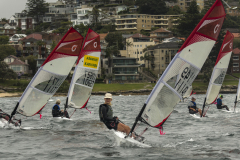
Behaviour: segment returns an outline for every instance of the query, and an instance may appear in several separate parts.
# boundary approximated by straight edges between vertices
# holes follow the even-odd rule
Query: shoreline
[[[111,92],[111,94],[116,96],[117,95],[148,95],[150,94],[152,90],[148,89],[141,89],[143,90],[138,90],[122,91],[112,91],[114,92],[108,91],[110,94]],[[0,98],[9,97],[21,97],[22,93],[16,92],[17,93],[6,92],[2,92],[4,93],[0,93]],[[233,94],[235,93],[236,95],[237,90],[235,89],[222,89],[219,94]],[[104,94],[108,92],[106,91],[100,91],[98,92],[92,92],[92,95],[106,95]],[[52,97],[56,97],[67,96],[67,93],[57,93]],[[197,93],[195,94],[206,94],[206,90],[195,90],[193,91]]]

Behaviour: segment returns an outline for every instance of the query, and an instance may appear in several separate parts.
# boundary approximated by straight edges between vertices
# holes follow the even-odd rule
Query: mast
[[[235,100],[234,105],[235,103],[234,108],[234,112],[235,112],[237,101],[237,94]]]
[[[205,105],[206,101],[206,97],[205,97],[203,105],[201,117],[203,116],[204,112]]]

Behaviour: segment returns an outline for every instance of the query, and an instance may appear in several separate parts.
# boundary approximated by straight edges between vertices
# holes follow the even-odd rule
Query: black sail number
[[[194,80],[196,76],[196,73],[194,68],[185,67],[185,68],[182,72],[180,77],[175,85],[175,89],[179,94],[183,96],[187,91],[189,87],[192,83]]]
[[[89,87],[93,87],[94,84],[96,79],[96,74],[94,72],[88,71],[86,69],[82,82],[82,84],[88,86]]]

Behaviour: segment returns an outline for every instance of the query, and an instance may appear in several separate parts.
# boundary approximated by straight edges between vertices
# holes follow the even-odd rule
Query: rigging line
[[[147,126],[139,136],[138,134],[138,137],[143,135],[148,129],[148,128]]]
[[[239,80],[239,77],[237,77],[233,75],[230,73],[226,73],[226,74],[231,76]]]
[[[75,109],[71,116],[68,118],[70,119],[76,110],[77,109]]]

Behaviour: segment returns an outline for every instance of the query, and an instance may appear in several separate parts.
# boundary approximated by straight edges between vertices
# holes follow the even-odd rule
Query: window
[[[233,56],[233,60],[239,60],[239,56]]]
[[[142,45],[139,46],[142,47]]]
[[[147,47],[147,45],[144,46]]]
[[[142,51],[140,51],[140,54],[142,54]]]
[[[137,45],[137,49],[139,46],[140,45]]]
[[[141,26],[144,27],[144,25]]]
[[[136,44],[135,47],[136,49]]]
[[[239,67],[239,63],[233,63],[233,67]]]
[[[164,53],[164,50],[162,50],[162,53]]]
[[[162,67],[164,67],[164,64],[162,64]]]
[[[136,55],[136,52],[135,53]]]
[[[164,57],[162,57],[162,60],[164,60]]]
[[[17,72],[21,71],[21,67],[19,66],[11,66],[11,70],[12,69],[16,72]]]

